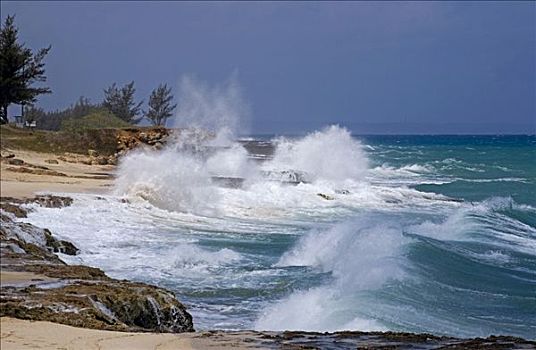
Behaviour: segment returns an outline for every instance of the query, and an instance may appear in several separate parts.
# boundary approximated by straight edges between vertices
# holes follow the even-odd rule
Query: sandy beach
[[[104,193],[111,187],[112,180],[109,174],[113,173],[115,167],[110,165],[89,165],[77,162],[88,159],[82,155],[75,155],[59,156],[55,154],[20,150],[3,150],[3,153],[14,155],[14,157],[7,159],[0,164],[1,174],[0,180],[1,196],[5,197],[24,198],[32,197],[35,193],[46,192],[73,193],[79,192]],[[14,165],[9,163],[10,159],[19,159],[23,161],[23,165]],[[47,168],[50,172],[39,173],[39,170],[46,170],[46,169],[27,167],[29,166]],[[21,169],[29,169],[36,169],[32,172],[21,172]],[[63,174],[62,176],[54,176],[52,172]],[[60,159],[70,160],[65,161]]]
[[[1,325],[1,349],[5,350],[28,349],[64,349],[68,350],[85,349],[114,350],[127,349],[131,350],[142,349],[146,350],[155,349],[161,350],[170,349],[227,349],[231,348],[238,349],[254,348],[243,341],[256,335],[252,332],[241,332],[237,334],[219,334],[216,341],[207,333],[167,334],[134,333],[105,331],[77,328],[49,322],[35,322],[4,317],[0,319]]]

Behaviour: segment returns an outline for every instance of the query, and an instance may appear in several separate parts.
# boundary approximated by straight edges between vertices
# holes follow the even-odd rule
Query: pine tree
[[[160,84],[157,88],[152,91],[148,104],[149,110],[145,113],[145,117],[151,121],[155,125],[160,125],[164,126],[168,118],[173,115],[173,111],[177,105],[175,104],[171,104],[173,97],[171,93],[171,88],[168,87],[167,84]]]
[[[143,101],[136,104],[134,100],[134,95],[136,90],[134,86],[134,81],[133,81],[120,88],[114,82],[111,86],[104,90],[105,98],[104,96],[103,106],[109,110],[112,114],[129,123],[136,124],[143,118],[139,116]]]
[[[7,111],[10,104],[29,104],[35,102],[38,95],[52,92],[49,87],[33,87],[34,82],[45,82],[46,80],[43,60],[48,53],[51,47],[41,49],[34,53],[22,44],[18,42],[18,30],[14,24],[14,16],[7,16],[4,24],[0,30],[0,124],[8,123]]]

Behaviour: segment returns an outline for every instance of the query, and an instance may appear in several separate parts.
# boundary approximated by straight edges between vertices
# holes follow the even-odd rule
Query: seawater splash
[[[218,135],[212,142],[216,144],[226,144],[240,132],[247,133],[247,128],[250,112],[250,107],[243,97],[242,90],[235,74],[221,84],[217,84],[211,85],[192,76],[184,76],[180,81],[178,95],[178,106],[174,117],[171,123],[172,126],[178,128],[190,128],[199,129],[214,133]]]
[[[534,142],[525,145],[527,137],[508,148],[496,147],[495,142],[481,145],[485,137],[459,138],[443,144],[441,137],[363,137],[364,147],[353,141],[337,149],[356,147],[368,160],[369,168],[359,158],[341,159],[318,146],[330,143],[326,135],[344,135],[343,128],[330,127],[302,138],[219,143],[211,143],[209,134],[187,130],[178,143],[161,152],[130,154],[119,168],[118,195],[69,194],[75,199],[69,208],[34,208],[24,220],[49,229],[60,238],[72,241],[82,250],[77,257],[63,257],[69,262],[100,267],[112,276],[147,282],[171,289],[193,314],[198,329],[262,329],[371,330],[382,329],[471,337],[498,334],[515,335],[533,339],[536,328],[536,265],[535,174],[532,160],[535,154]],[[341,177],[308,165],[328,160],[347,175]],[[458,159],[466,167],[482,168],[486,173],[468,171],[459,167],[444,169],[444,159]],[[245,179],[240,187],[227,187],[215,180],[216,176]],[[307,181],[292,184],[284,181],[285,174],[309,174]],[[301,149],[312,161],[300,163],[288,155]],[[346,171],[346,162],[358,163],[365,173]],[[308,155],[304,142],[320,151]],[[476,151],[456,146],[459,142],[470,144]],[[510,181],[500,167],[509,169]],[[475,181],[468,185],[454,179]],[[331,197],[329,201],[317,193]]]
[[[211,180],[208,171],[201,160],[188,152],[174,152],[169,149],[161,152],[141,151],[131,153],[121,161],[115,185],[115,194],[143,199],[160,208],[175,211],[193,212],[207,215],[216,214],[217,207],[211,204],[218,202],[218,193],[211,189]]]
[[[362,181],[367,169],[367,159],[359,142],[352,138],[349,131],[338,126],[331,126],[325,129],[295,140],[277,139],[273,158],[260,163],[251,158],[244,146],[237,142],[227,142],[225,147],[221,146],[221,140],[199,131],[186,130],[179,133],[176,142],[159,152],[149,151],[134,151],[120,162],[116,187],[116,194],[141,198],[160,208],[176,211],[188,212],[205,215],[225,215],[229,210],[234,213],[233,203],[240,202],[239,207],[252,207],[265,206],[283,209],[294,202],[300,201],[304,191],[310,192],[313,201],[318,202],[317,192],[333,192],[340,188],[351,187]],[[229,193],[229,189],[222,188],[217,180],[222,178],[234,180],[242,185],[240,198]],[[289,187],[284,185],[290,181],[296,184],[303,182],[312,182],[311,186]],[[280,201],[286,197],[289,201]]]
[[[255,329],[286,330],[307,330],[314,331],[351,329],[370,330],[381,330],[385,328],[378,323],[370,320],[359,312],[360,294],[370,290],[374,290],[391,280],[403,279],[405,275],[401,253],[404,244],[410,240],[402,236],[402,229],[395,223],[381,223],[372,219],[364,219],[338,224],[325,231],[314,230],[301,238],[293,249],[282,256],[276,266],[307,266],[330,274],[332,278],[326,285],[305,291],[298,291],[272,306],[266,309],[255,325]]]
[[[219,194],[211,180],[211,176],[241,177],[254,175],[248,163],[246,150],[238,144],[234,143],[233,139],[249,115],[249,108],[242,97],[238,81],[233,76],[221,85],[210,85],[192,77],[185,76],[180,81],[178,98],[179,102],[176,114],[171,124],[182,129],[164,150],[157,152],[143,150],[132,152],[120,162],[115,191],[116,195],[124,195],[143,199],[160,208],[175,211],[214,216],[218,213]]]
[[[321,131],[314,132],[298,140],[291,140],[284,138],[276,140],[276,148],[273,160],[266,164],[266,169],[285,170],[293,169],[305,172],[311,181],[320,179],[333,181],[356,180],[362,179],[366,173],[368,166],[368,161],[360,143],[352,137],[350,132],[346,129],[333,124]]]

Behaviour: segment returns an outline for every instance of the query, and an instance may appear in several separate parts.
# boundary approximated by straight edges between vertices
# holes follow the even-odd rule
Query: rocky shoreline
[[[55,253],[74,255],[79,251],[73,243],[57,239],[51,231],[17,220],[26,216],[32,205],[51,207],[71,206],[72,198],[46,195],[30,199],[0,198],[0,245],[2,280],[0,291],[0,316],[4,322],[10,318],[35,321],[47,321],[70,326],[110,331],[156,333],[187,333],[176,338],[165,339],[170,342],[187,339],[198,348],[214,347],[288,349],[485,349],[536,349],[536,342],[508,336],[491,336],[487,338],[462,339],[424,334],[385,332],[336,332],[332,333],[300,332],[215,331],[195,332],[192,317],[170,291],[146,284],[110,278],[100,269],[79,265],[67,265]],[[9,346],[8,338],[2,340],[4,345]]]
[[[2,281],[0,296],[0,315],[31,320],[45,320],[73,326],[107,330],[161,332],[194,332],[192,317],[170,291],[146,284],[112,279],[99,269],[80,265],[67,265],[55,253],[74,255],[79,251],[72,243],[56,239],[50,231],[25,223],[17,222],[16,218],[26,217],[27,209],[24,204],[32,203],[49,207],[57,207],[71,205],[72,199],[66,197],[46,196],[39,196],[28,200],[20,200],[12,198],[2,198],[0,218],[1,222],[0,235],[1,271],[16,276],[23,274],[32,277],[27,281]]]

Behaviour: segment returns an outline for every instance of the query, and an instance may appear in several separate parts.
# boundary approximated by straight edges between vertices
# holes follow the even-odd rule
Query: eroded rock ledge
[[[67,197],[39,196],[29,200],[19,200],[11,198],[1,198],[0,203],[0,248],[2,273],[27,277],[3,282],[0,289],[0,316],[8,316],[22,319],[51,321],[73,326],[109,330],[167,332],[190,332],[194,330],[191,316],[170,291],[146,284],[112,279],[99,269],[85,266],[67,265],[54,253],[58,252],[74,255],[79,251],[72,243],[55,238],[49,230],[16,221],[16,218],[26,217],[28,208],[23,204],[34,203],[49,207],[69,206],[73,200]]]

